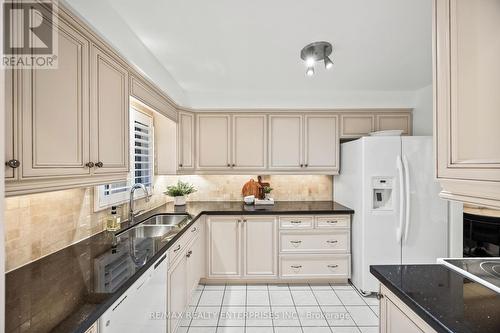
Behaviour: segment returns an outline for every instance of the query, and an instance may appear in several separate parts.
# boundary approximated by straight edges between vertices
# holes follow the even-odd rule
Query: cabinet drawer
[[[280,267],[281,277],[288,278],[350,278],[350,255],[287,255],[280,257]]]
[[[337,230],[339,231],[324,232],[320,233],[314,232],[282,232],[280,235],[280,252],[285,253],[308,253],[313,252],[318,253],[339,253],[348,254],[350,251],[350,235],[348,230]]]
[[[196,223],[189,227],[189,229],[185,231],[183,235],[178,239],[168,251],[169,255],[169,263],[172,264],[178,257],[182,252],[183,254],[183,250],[188,244],[195,235],[197,235],[200,229],[200,225],[198,221]]]
[[[345,227],[349,227],[350,225],[350,216],[348,215],[332,215],[330,216],[316,216],[315,219],[315,227],[318,228],[328,228]]]
[[[313,227],[313,217],[311,216],[300,216],[296,217],[284,216],[283,217],[279,217],[280,229],[312,229]]]

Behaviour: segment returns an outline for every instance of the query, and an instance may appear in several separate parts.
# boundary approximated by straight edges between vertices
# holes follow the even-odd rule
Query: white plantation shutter
[[[95,209],[97,210],[128,201],[129,188],[136,183],[142,183],[150,190],[152,189],[154,172],[154,134],[153,117],[131,108],[130,113],[130,136],[131,140],[130,145],[130,173],[127,181],[103,185],[96,188],[96,192]],[[135,196],[143,196],[143,193],[139,193]]]

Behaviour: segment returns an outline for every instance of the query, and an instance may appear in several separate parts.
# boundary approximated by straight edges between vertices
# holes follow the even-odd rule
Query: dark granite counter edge
[[[190,222],[178,233],[162,248],[142,267],[114,292],[112,296],[102,304],[86,318],[85,318],[74,332],[79,333],[84,333],[110,308],[112,304],[122,296],[128,288],[144,274],[161,256],[165,254],[170,247],[203,215],[280,215],[293,214],[300,215],[323,214],[354,214],[354,210],[346,208],[347,209],[336,209],[304,211],[296,211],[276,212],[263,210],[251,211],[202,211],[192,218]],[[121,233],[141,223],[152,216],[175,214],[177,213],[169,213],[155,212],[160,206],[147,212],[143,213],[137,223],[128,226],[118,232]]]
[[[445,326],[436,318],[431,314],[423,308],[413,299],[409,295],[402,291],[381,273],[377,269],[377,265],[370,266],[370,271],[378,280],[401,300],[405,304],[411,309],[428,324],[439,333],[454,333]]]

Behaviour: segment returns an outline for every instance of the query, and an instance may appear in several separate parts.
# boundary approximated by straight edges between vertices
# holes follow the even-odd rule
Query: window
[[[153,117],[148,115],[131,107],[130,114],[130,172],[127,181],[97,186],[95,189],[95,210],[100,210],[108,207],[126,202],[128,200],[129,190],[132,185],[136,183],[142,183],[152,191],[154,171],[154,136]],[[144,193],[138,193],[138,195],[144,196]]]

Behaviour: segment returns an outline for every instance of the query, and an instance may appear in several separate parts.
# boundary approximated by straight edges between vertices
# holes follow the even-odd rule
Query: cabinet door
[[[129,106],[128,83],[128,74],[126,69],[109,55],[95,46],[92,46],[92,54],[91,89],[92,93],[91,122],[91,143],[92,159],[95,164],[95,173],[109,173],[128,172],[129,166]]]
[[[423,331],[390,300],[386,299],[385,310],[386,311],[385,318],[384,327],[381,328],[381,332],[388,333],[398,333],[402,332],[409,333],[423,333]]]
[[[194,169],[194,115],[191,113],[183,112],[179,112],[178,119],[178,169]]]
[[[412,123],[411,118],[411,114],[407,113],[402,114],[385,114],[376,116],[376,131],[393,130],[403,130],[403,135],[411,135],[412,131],[411,126]]]
[[[187,257],[183,254],[171,267],[168,273],[168,301],[167,305],[168,313],[176,314],[168,318],[168,332],[174,332],[182,319],[180,314],[183,314],[188,303],[187,294],[188,283],[187,282]]]
[[[15,150],[15,138],[17,118],[14,109],[14,98],[13,94],[14,90],[13,87],[14,81],[13,74],[14,76],[14,71],[10,69],[6,69],[4,72],[5,74],[4,78],[5,86],[5,98],[4,102],[5,118],[5,162],[17,160]],[[6,164],[4,168],[5,172],[5,179],[10,180],[14,179],[17,173],[16,168],[11,167]]]
[[[457,190],[457,194],[474,200],[473,197],[493,198],[500,202],[500,132],[497,127],[500,122],[500,41],[497,36],[500,29],[500,3],[496,0],[473,1],[461,0],[437,0],[435,6],[437,51],[435,67],[436,95],[436,122],[438,178],[446,178],[464,180],[475,180],[496,182],[494,186],[485,184],[475,193],[470,193],[473,187],[466,183],[451,190]]]
[[[241,274],[241,265],[240,260],[241,256],[240,241],[240,231],[241,217],[230,217],[226,216],[214,217],[216,216],[207,218],[208,234],[208,253],[209,277],[239,277]]]
[[[204,252],[202,238],[204,236],[199,233],[191,242],[188,247],[187,256],[187,299],[190,300],[192,293],[196,288],[202,276],[201,269],[204,265]]]
[[[230,115],[205,115],[201,114],[196,116],[197,120],[197,165],[199,170],[230,170],[231,165],[230,150]]]
[[[331,170],[332,173],[336,173],[338,169],[339,145],[338,116],[326,115],[305,115],[305,150],[304,167],[308,170]]]
[[[244,217],[243,222],[244,230],[243,234],[244,258],[244,275],[248,278],[256,278],[260,277],[267,278],[277,276],[277,226],[276,217],[272,216],[263,216],[261,217]]]
[[[22,150],[21,166],[23,178],[50,176],[89,175],[91,171],[86,165],[89,161],[89,40],[59,18],[58,31],[58,68],[47,70],[24,70],[22,77]]]
[[[363,115],[356,114],[351,115],[341,115],[340,138],[356,138],[364,136],[375,130],[375,118],[373,115],[369,115],[361,114]]]
[[[296,170],[301,170],[301,165],[303,165],[302,156],[303,126],[302,115],[269,115],[269,138],[270,142],[269,163],[269,169]]]
[[[267,147],[267,140],[266,115],[233,115],[233,139],[232,143],[233,151],[233,162],[232,167],[235,169],[266,169]]]

